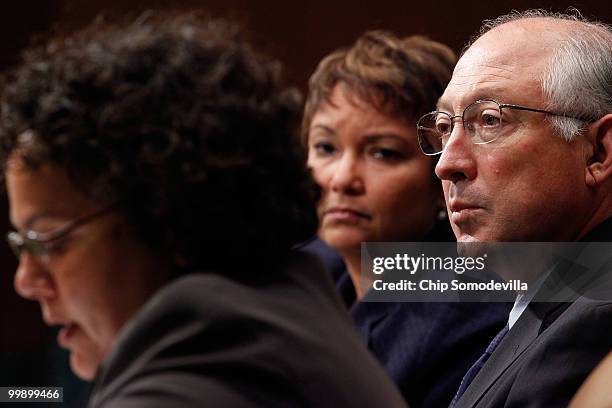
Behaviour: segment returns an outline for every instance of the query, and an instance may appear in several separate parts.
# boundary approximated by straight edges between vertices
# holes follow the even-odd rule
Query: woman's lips
[[[355,222],[372,219],[370,215],[366,213],[352,208],[346,207],[332,207],[324,212],[323,215],[324,219],[332,221]]]
[[[63,326],[58,333],[57,337],[57,341],[59,345],[63,348],[69,348],[70,342],[77,328],[76,324],[68,323]]]

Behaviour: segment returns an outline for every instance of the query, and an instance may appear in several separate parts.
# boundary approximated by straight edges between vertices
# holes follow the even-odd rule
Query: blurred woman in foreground
[[[347,270],[337,280],[338,289],[342,292],[365,342],[384,365],[412,407],[441,407],[449,404],[464,374],[507,320],[510,306],[503,304],[443,303],[373,303],[361,302],[367,288],[361,286],[361,242],[368,241],[454,241],[446,216],[441,184],[434,174],[435,159],[421,153],[416,136],[416,119],[435,108],[436,103],[450,79],[455,60],[453,52],[444,45],[419,37],[398,38],[387,32],[375,31],[363,34],[351,48],[335,51],[323,59],[310,79],[302,129],[304,141],[308,147],[308,164],[322,190],[318,211],[320,222],[319,237],[342,256]]]
[[[317,222],[313,199],[315,190],[294,136],[300,101],[295,92],[279,87],[276,65],[254,53],[226,23],[185,16],[167,19],[144,16],[127,27],[93,26],[83,32],[27,52],[24,62],[10,75],[2,100],[0,144],[13,224],[16,229],[7,236],[20,261],[14,284],[20,296],[39,302],[46,324],[61,326],[58,343],[69,350],[72,369],[83,379],[97,378],[89,407],[310,407],[405,406],[395,388],[359,340],[324,271],[307,256],[289,249],[315,232]]]

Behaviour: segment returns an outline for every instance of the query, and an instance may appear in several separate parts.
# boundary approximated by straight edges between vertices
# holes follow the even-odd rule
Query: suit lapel
[[[567,263],[561,262],[557,266],[549,278],[538,292],[535,299],[548,300],[548,302],[532,302],[509,332],[470,385],[458,403],[457,407],[474,407],[484,396],[487,392],[520,355],[524,353],[540,334],[548,328],[559,317],[575,298],[585,293],[598,284],[596,279],[602,275],[609,275],[610,267],[603,268],[604,274],[601,268],[586,268],[589,272],[585,274],[585,268],[571,261]],[[612,241],[612,218],[609,218],[591,231],[587,236],[583,237],[582,242],[607,242]],[[608,257],[608,254],[598,253],[597,248],[589,248],[596,253],[589,253],[588,245],[583,252],[581,260],[593,260],[603,256]],[[604,266],[610,263],[608,259]]]
[[[534,299],[546,300],[542,302],[531,302],[474,379],[460,400],[458,407],[474,407],[486,393],[518,357],[522,355],[542,332],[556,320],[578,295],[573,291],[565,291],[567,284],[567,277],[577,275],[584,272],[584,268],[571,262],[560,260],[538,291]]]
[[[458,406],[461,407],[471,407],[477,404],[482,397],[496,381],[507,369],[528,347],[537,337],[543,320],[532,310],[528,307],[521,316],[474,379],[460,400]]]

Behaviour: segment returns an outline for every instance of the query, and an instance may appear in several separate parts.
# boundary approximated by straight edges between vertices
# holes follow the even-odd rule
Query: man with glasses
[[[612,241],[612,31],[608,26],[583,20],[580,16],[556,15],[537,10],[507,15],[486,23],[478,36],[458,62],[450,82],[439,102],[437,110],[422,117],[417,124],[420,147],[426,155],[441,155],[435,171],[442,182],[452,228],[459,243],[513,241]],[[467,372],[451,406],[464,407],[554,407],[565,406],[588,373],[612,347],[612,305],[608,298],[597,302],[530,302],[539,292],[554,285],[554,273],[548,271],[533,281],[529,291],[518,296],[506,327],[494,340],[478,362]]]

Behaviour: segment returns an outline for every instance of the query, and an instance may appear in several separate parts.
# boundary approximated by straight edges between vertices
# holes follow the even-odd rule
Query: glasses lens
[[[502,114],[499,105],[493,101],[479,101],[468,106],[464,111],[463,120],[464,128],[475,144],[484,144],[489,143],[496,139],[499,134],[502,122]]]
[[[417,133],[421,150],[427,155],[433,155],[438,154],[443,150],[444,144],[452,130],[452,122],[449,115],[441,112],[432,112],[425,115],[417,122]]]
[[[10,247],[17,258],[20,259],[22,252],[27,251],[32,255],[43,261],[47,261],[49,256],[48,243],[43,242],[39,242],[26,236],[24,236],[18,232],[13,231],[8,233],[6,237]]]
[[[18,233],[14,231],[7,233],[7,240],[13,252],[17,258],[20,258],[21,251],[22,247],[24,244],[24,240],[22,236]]]

